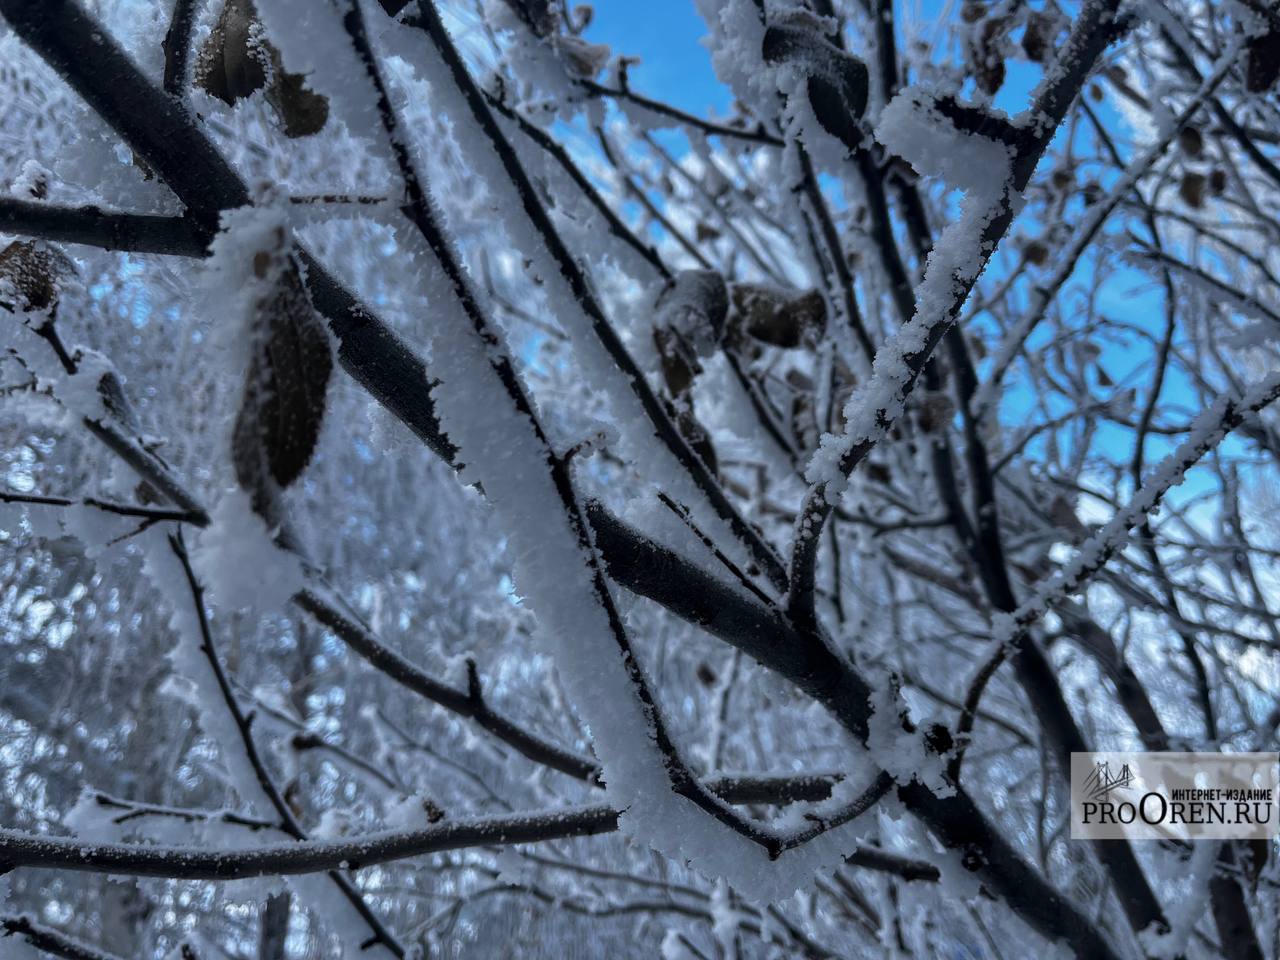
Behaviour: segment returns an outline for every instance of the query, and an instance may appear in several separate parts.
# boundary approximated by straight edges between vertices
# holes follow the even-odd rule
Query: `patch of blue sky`
[[[583,35],[590,41],[607,44],[617,54],[640,57],[640,63],[631,68],[630,78],[638,91],[700,116],[727,113],[732,101],[730,91],[716,77],[707,51],[700,41],[706,34],[706,25],[688,0],[653,0],[647,4],[615,0],[595,5],[592,22]]]

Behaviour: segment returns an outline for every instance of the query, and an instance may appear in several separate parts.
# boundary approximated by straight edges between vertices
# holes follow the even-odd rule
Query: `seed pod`
[[[0,254],[0,299],[7,298],[10,289],[17,298],[19,307],[26,311],[38,311],[55,307],[63,280],[75,273],[73,262],[58,250],[42,241],[23,240],[10,243]]]

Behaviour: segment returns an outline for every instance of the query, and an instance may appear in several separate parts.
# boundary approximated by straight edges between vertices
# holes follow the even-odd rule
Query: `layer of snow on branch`
[[[649,709],[637,695],[613,635],[611,624],[594,584],[588,556],[579,543],[548,468],[546,450],[526,416],[517,411],[491,364],[489,349],[462,313],[443,274],[433,268],[425,279],[425,294],[437,323],[432,347],[433,371],[441,378],[435,394],[443,427],[459,449],[464,481],[479,482],[510,535],[509,546],[515,559],[516,585],[538,617],[538,637],[551,653],[576,709],[587,723],[603,768],[610,800],[626,811],[620,820],[622,830],[669,857],[687,863],[711,877],[725,878],[741,894],[756,901],[776,901],[813,884],[816,872],[836,869],[868,825],[859,819],[772,861],[763,848],[723,825],[686,798],[673,794],[665,759],[654,740]],[[864,784],[844,783],[818,814],[836,809]]]
[[[279,548],[264,520],[253,510],[247,493],[238,487],[226,491],[212,511],[210,527],[200,533],[193,555],[193,564],[217,604],[229,610],[249,609],[255,613],[267,613],[281,609],[303,585],[303,570],[298,557]]]
[[[941,178],[951,187],[963,190],[968,195],[994,200],[999,198],[1009,180],[1010,151],[1005,143],[981,135],[960,130],[938,110],[931,95],[917,87],[911,87],[898,93],[881,113],[875,131],[876,139],[889,151],[905,160],[921,175]]]
[[[630,382],[605,345],[586,304],[577,295],[560,262],[524,210],[524,197],[516,188],[499,155],[474,117],[450,70],[417,30],[397,23],[377,36],[380,46],[411,64],[418,78],[426,83],[435,109],[450,117],[455,135],[470,165],[469,173],[487,189],[493,198],[493,215],[510,239],[511,248],[520,251],[530,279],[536,278],[545,311],[568,336],[584,382],[599,389],[608,402],[608,416],[618,439],[613,452],[683,503],[689,504],[700,527],[714,537],[735,561],[745,566],[752,561],[726,521],[705,504],[704,494],[664,442],[659,439]],[[597,306],[604,311],[603,300],[586,279]],[[424,176],[423,157],[418,157],[418,174]],[[441,196],[438,184],[428,183],[434,192]],[[405,128],[406,137],[416,132]]]
[[[937,110],[929,96],[913,88],[902,92],[883,109],[876,130],[877,140],[927,175],[938,176],[965,193],[958,220],[946,227],[928,257],[924,276],[915,291],[916,315],[878,350],[870,379],[851,396],[844,409],[846,429],[843,435],[826,434],[807,468],[805,477],[812,483],[827,483],[831,494],[839,494],[847,481],[840,466],[843,456],[861,442],[878,440],[902,412],[906,389],[914,376],[910,359],[926,347],[936,328],[950,323],[990,255],[983,238],[988,225],[1003,211],[1011,178],[1011,150],[1005,143],[959,130]]]

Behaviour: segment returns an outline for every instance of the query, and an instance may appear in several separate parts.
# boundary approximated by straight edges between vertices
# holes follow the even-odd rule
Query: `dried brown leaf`
[[[255,273],[269,285],[256,304],[253,344],[242,401],[233,432],[232,457],[239,483],[252,495],[260,512],[271,502],[275,490],[288,487],[303,471],[314,453],[324,414],[326,389],[333,366],[327,330],[307,297],[296,260],[286,251],[259,251],[254,258]]]
[[[797,293],[762,284],[738,283],[730,287],[730,327],[736,334],[749,336],[764,343],[785,348],[793,348],[802,344],[806,330],[820,331],[826,325],[826,305],[821,294],[815,290]]]
[[[1186,171],[1183,176],[1178,187],[1179,195],[1187,205],[1197,209],[1203,207],[1206,193],[1207,179],[1204,174],[1192,171]]]
[[[285,72],[279,50],[269,42],[251,0],[227,0],[209,37],[198,53],[195,71],[196,84],[229,106],[265,88],[265,98],[275,112],[285,135],[294,139],[319,132],[327,122],[329,110],[327,98],[308,89],[303,75]]]
[[[1260,93],[1272,88],[1280,77],[1280,30],[1273,29],[1250,40],[1246,48],[1245,61],[1246,85],[1249,92]]]

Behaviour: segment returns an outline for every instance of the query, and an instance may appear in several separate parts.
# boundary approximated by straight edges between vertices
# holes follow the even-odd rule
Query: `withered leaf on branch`
[[[269,56],[264,48],[261,28],[250,0],[227,0],[209,37],[199,52],[196,64],[196,84],[229,106],[265,87]]]
[[[825,131],[838,139],[851,150],[857,147],[862,138],[858,123],[866,108],[868,96],[868,70],[862,61],[831,43],[814,27],[775,23],[767,28],[761,49],[767,63],[794,65],[806,75],[808,98],[817,120]]]
[[[1053,57],[1058,37],[1066,21],[1056,4],[1045,4],[1043,10],[1030,10],[1027,14],[1027,25],[1023,32],[1023,52],[1032,63],[1048,63]]]
[[[1046,516],[1050,523],[1059,531],[1067,535],[1073,542],[1089,535],[1090,529],[1080,520],[1073,500],[1059,493],[1052,496],[1046,510]]]
[[[654,342],[659,354],[664,381],[671,397],[678,399],[684,397],[691,388],[695,378],[702,370],[696,353],[679,333],[671,328],[659,326],[654,329]]]
[[[681,272],[665,285],[655,301],[657,326],[673,328],[689,341],[701,356],[707,356],[722,337],[729,304],[725,281],[718,272],[703,270],[687,270]]]
[[[653,336],[659,355],[663,377],[670,403],[670,412],[681,435],[713,474],[718,470],[718,460],[709,436],[694,413],[692,387],[696,378],[703,370],[696,351],[680,331],[672,327],[655,325]]]
[[[735,334],[746,335],[769,345],[785,348],[793,348],[802,344],[806,330],[820,332],[826,325],[826,305],[821,294],[815,290],[798,293],[762,284],[736,283],[730,286],[730,327]]]
[[[1207,181],[1206,175],[1193,171],[1186,171],[1179,184],[1178,192],[1183,201],[1189,206],[1198,209],[1204,206]]]
[[[1005,83],[1006,73],[1005,38],[1011,26],[1009,18],[1002,16],[988,18],[978,30],[970,52],[971,67],[978,88],[989,96],[994,96]]]
[[[597,76],[606,65],[611,55],[611,50],[607,45],[591,43],[573,35],[560,35],[555,42],[555,46],[570,73],[584,79],[591,79]]]
[[[927,432],[934,432],[945,427],[955,414],[955,406],[950,396],[944,391],[925,391],[920,399],[918,416],[921,429]]]
[[[1246,85],[1249,92],[1260,93],[1269,90],[1280,77],[1280,29],[1273,29],[1251,39],[1246,48],[1245,65]]]
[[[892,472],[884,463],[874,460],[867,460],[862,467],[861,473],[868,479],[877,484],[887,486],[891,484],[893,477]]]
[[[282,120],[284,133],[292,139],[317,134],[326,124],[328,117],[328,99],[305,87],[305,78],[300,74],[286,73],[282,70],[277,69],[274,82],[269,85],[266,92],[266,99]]]
[[[1050,253],[1049,248],[1045,243],[1038,239],[1030,239],[1023,244],[1022,251],[1025,258],[1028,262],[1036,266],[1043,266],[1048,262]]]
[[[254,270],[266,289],[255,305],[251,353],[241,406],[233,430],[232,457],[238,481],[250,494],[260,512],[272,501],[275,490],[288,487],[301,474],[314,452],[323,419],[326,389],[333,366],[327,330],[312,306],[304,287],[296,260],[286,251],[260,251],[255,255]]]
[[[728,294],[723,276],[713,271],[692,270],[680,272],[665,285],[655,300],[654,342],[659,354],[663,376],[672,405],[677,429],[713,474],[717,469],[717,458],[708,434],[694,415],[691,389],[695,379],[703,370],[698,358],[711,356],[723,337],[728,306]]]
[[[655,301],[654,341],[660,357],[664,379],[671,397],[676,400],[684,400],[695,378],[702,370],[698,359],[712,354],[723,335],[728,305],[728,296],[724,279],[714,271],[689,270],[680,272],[663,287]]]
[[[506,0],[506,5],[535,37],[550,44],[570,74],[581,79],[593,79],[606,66],[612,51],[607,45],[588,42],[580,35],[592,18],[592,10],[588,5],[580,4],[570,13],[567,4],[554,4],[547,0]]]
[[[18,308],[28,311],[46,310],[56,304],[62,281],[76,272],[72,261],[57,249],[39,240],[22,240],[11,243],[0,252],[0,303],[12,296],[16,296]]]
[[[265,98],[275,111],[287,136],[294,138],[312,135],[322,129],[328,118],[328,99],[306,88],[304,75],[285,72],[279,51],[269,41],[251,0],[227,0],[209,37],[198,54],[195,72],[197,85],[230,106],[265,87]]]

